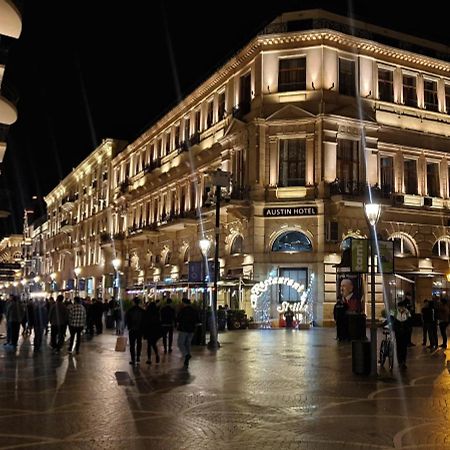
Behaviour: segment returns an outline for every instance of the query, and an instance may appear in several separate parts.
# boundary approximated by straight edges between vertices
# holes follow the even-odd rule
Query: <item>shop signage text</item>
[[[255,308],[257,303],[258,298],[265,292],[267,291],[269,286],[279,284],[283,284],[290,287],[295,290],[301,295],[305,290],[305,286],[288,277],[270,277],[265,280],[254,285],[251,290],[251,303],[253,308]]]
[[[317,207],[313,206],[299,206],[297,207],[271,207],[263,209],[263,213],[264,217],[285,217],[292,216],[296,217],[301,216],[310,216],[317,215],[318,211],[317,212]]]

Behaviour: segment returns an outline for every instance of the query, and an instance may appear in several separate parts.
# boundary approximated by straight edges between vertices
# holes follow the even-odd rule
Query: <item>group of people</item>
[[[58,295],[56,301],[41,299],[35,299],[23,304],[17,296],[11,295],[5,306],[6,326],[7,332],[5,345],[13,348],[17,347],[21,325],[25,336],[34,332],[33,348],[35,353],[39,352],[41,348],[44,334],[48,334],[48,328],[50,325],[50,345],[55,352],[59,352],[65,343],[67,327],[70,332],[70,337],[68,349],[70,353],[74,352],[79,353],[81,341],[81,334],[86,326],[86,308],[82,305],[80,297],[75,297],[73,303],[64,301],[63,295]]]
[[[130,364],[134,366],[139,364],[142,350],[142,340],[147,339],[147,364],[152,364],[152,349],[155,356],[156,363],[160,363],[160,359],[157,343],[162,336],[163,341],[164,353],[172,352],[173,335],[174,327],[177,326],[178,332],[178,346],[184,359],[184,366],[188,368],[191,357],[191,344],[195,329],[199,322],[199,318],[197,310],[191,304],[189,298],[183,298],[181,306],[177,314],[173,307],[171,299],[167,298],[164,306],[160,307],[154,302],[149,303],[145,310],[141,305],[141,300],[137,296],[133,300],[133,306],[125,313],[125,322],[128,332],[130,347]]]

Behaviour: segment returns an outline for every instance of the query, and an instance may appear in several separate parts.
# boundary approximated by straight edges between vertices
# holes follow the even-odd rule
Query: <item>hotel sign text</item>
[[[263,213],[264,217],[276,217],[297,216],[310,216],[317,215],[317,207],[313,206],[299,206],[297,207],[272,207],[263,209]]]

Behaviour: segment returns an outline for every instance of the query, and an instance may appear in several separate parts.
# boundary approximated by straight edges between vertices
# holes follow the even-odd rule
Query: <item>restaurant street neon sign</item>
[[[268,277],[267,279],[254,285],[251,290],[251,305],[254,310],[257,304],[258,299],[267,291],[270,286],[281,284],[288,286],[297,291],[301,296],[305,290],[305,285],[301,284],[294,280],[288,277]]]

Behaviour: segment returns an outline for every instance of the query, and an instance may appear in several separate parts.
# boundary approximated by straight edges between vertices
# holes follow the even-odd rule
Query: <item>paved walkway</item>
[[[184,369],[178,351],[162,356],[160,364],[131,368],[128,354],[114,352],[115,335],[105,334],[83,343],[81,355],[70,356],[65,352],[56,356],[48,349],[33,358],[30,342],[21,342],[17,353],[7,351],[0,344],[0,449],[131,449],[278,449],[331,449],[336,450],[401,448],[450,449],[450,375],[445,352],[431,354],[421,346],[413,347],[406,374],[382,372],[377,382],[351,373],[351,345],[335,343],[334,330],[317,328],[305,331],[283,330],[252,330],[227,332],[221,336],[222,347],[216,355],[203,348],[196,348],[188,371]]]

